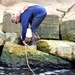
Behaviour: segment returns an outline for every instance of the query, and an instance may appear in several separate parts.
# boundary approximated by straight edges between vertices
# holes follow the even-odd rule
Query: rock
[[[39,3],[39,2],[38,0],[38,4],[41,4],[46,8],[47,12],[47,16],[43,22],[42,23],[40,27],[39,26],[38,34],[39,34],[41,38],[50,39],[61,39],[66,40],[75,41],[74,39],[74,24],[73,19],[74,21],[74,15],[72,14],[75,14],[73,11],[75,11],[74,8],[74,0],[72,2],[70,1],[66,2],[68,1],[61,0],[63,1],[59,1],[53,0],[53,1],[51,0],[48,2],[44,0],[44,1]],[[3,31],[6,32],[15,32],[19,34],[21,37],[21,28],[20,24],[16,25],[11,23],[10,21],[10,17],[11,15],[9,14],[13,14],[14,11],[18,11],[20,10],[26,5],[30,6],[33,5],[37,4],[37,1],[23,1],[25,2],[20,2],[14,5],[9,7],[10,6],[6,7],[5,13],[6,12],[4,15],[3,24]],[[69,9],[70,9],[69,13],[67,13]],[[18,27],[18,30],[15,29]],[[6,1],[9,2],[10,4],[10,1]],[[6,18],[9,17],[8,19]],[[69,21],[71,20],[72,22]],[[64,15],[64,19],[63,17]],[[61,23],[61,27],[60,25]],[[71,26],[72,24],[73,26]],[[31,3],[32,2],[34,3]],[[46,4],[47,3],[49,4]],[[71,23],[68,23],[69,22]]]
[[[5,8],[6,7],[0,4],[0,26],[2,22],[3,24],[3,19]]]
[[[56,8],[58,5],[56,6],[57,3],[61,5],[63,5],[64,3],[64,5],[68,4],[72,4],[75,3],[75,0],[68,0],[70,1],[66,0],[60,0],[62,1],[58,0],[46,0],[48,1],[44,0],[43,1],[37,0],[39,1],[33,0],[35,1],[31,0],[22,0],[25,2],[37,3],[38,4],[46,5],[49,6],[47,5],[54,4]],[[66,6],[61,7],[64,8]],[[60,5],[59,7],[61,8]]]
[[[74,26],[75,14],[74,16],[75,12],[74,14],[75,9],[74,11],[75,5],[75,4],[74,4],[70,6],[64,14],[62,18],[61,24],[60,25],[60,29],[61,39],[64,40],[75,41],[74,36],[75,30],[74,28],[75,24]]]
[[[7,34],[7,40],[9,40],[13,42],[15,42],[18,37],[14,34],[15,35],[15,39],[14,40],[13,35],[9,35],[7,32],[12,33],[10,34],[16,33],[20,36],[19,37],[21,36],[21,28],[20,24],[15,24],[11,23],[10,19],[11,15],[12,14],[16,11],[20,11],[25,5],[32,6],[30,5],[40,4],[44,6],[46,8],[47,12],[47,16],[40,26],[38,31],[38,35],[39,34],[41,38],[48,39],[59,39],[66,40],[75,41],[75,24],[74,26],[75,16],[74,14],[75,10],[75,0],[60,0],[62,1],[58,0],[47,0],[49,1],[45,0],[42,1],[38,0],[39,1],[33,0],[35,1],[31,0],[17,0],[19,1],[10,0],[12,1],[8,0],[0,0],[0,2],[2,5],[0,5],[1,10],[0,15],[1,13],[0,18],[0,24],[2,27],[2,28],[0,27],[0,36],[1,40],[5,40],[6,38],[4,37],[5,35],[5,33]],[[55,41],[51,40],[39,40],[37,46],[38,44],[38,50],[33,50],[28,47],[31,50],[28,50],[28,56],[29,54],[28,58],[30,62],[28,63],[32,64],[36,65],[36,64],[40,65],[40,63],[46,64],[47,65],[48,63],[48,66],[53,67],[57,66],[58,64],[62,64],[66,65],[65,68],[68,65],[72,64],[65,60],[74,61],[75,61],[75,51],[74,53],[75,47],[75,43],[73,42],[62,41],[54,40]],[[2,61],[4,58],[4,62],[6,62],[9,66],[13,66],[15,67],[19,66],[24,65],[26,64],[25,60],[25,56],[24,52],[22,52],[24,49],[24,47],[20,45],[18,45],[14,43],[7,43],[6,41],[6,43],[3,50],[2,57]],[[66,59],[67,60],[60,59],[59,57]],[[4,5],[5,5],[6,6],[2,6]],[[3,44],[2,42],[1,45]],[[42,51],[37,51],[40,50]],[[15,54],[17,53],[18,55]],[[39,62],[36,61],[38,60]],[[2,32],[6,32],[4,33]],[[20,2],[21,1],[23,2]],[[8,39],[9,38],[11,39]],[[56,66],[53,66],[54,65]]]
[[[75,51],[74,53],[75,48],[74,50],[75,46],[74,48],[75,44],[74,42],[64,41],[60,41],[56,40],[58,41],[52,40],[40,40],[37,45],[38,49],[39,50],[44,51],[44,52],[53,54],[60,57],[68,60],[71,61],[73,60],[74,62],[75,56]]]
[[[39,27],[39,30],[38,30],[39,35],[42,35],[40,36],[41,38],[47,38],[48,39],[48,38],[51,38],[51,39],[59,39],[59,19],[60,19],[60,15],[62,14],[51,7],[49,7],[49,6],[47,7],[46,5],[45,8],[46,8],[48,14],[45,20],[42,22],[42,25]],[[21,2],[14,5],[10,7],[7,7],[7,10],[5,11],[5,13],[4,13],[4,19],[3,19],[3,30],[4,32],[15,32],[20,35],[21,34],[21,27],[20,24],[18,24],[16,25],[16,24],[11,23],[10,18],[12,13],[13,14],[15,11],[18,11],[21,10],[24,7],[25,4],[27,4],[28,6],[35,5],[33,3],[27,3],[25,2],[25,3],[24,2]],[[42,32],[49,34],[49,36],[45,37],[46,35],[45,34],[43,35]],[[53,10],[51,12],[48,11]],[[7,17],[9,18],[7,19]],[[47,31],[47,29],[49,30]],[[40,30],[42,31],[40,32]],[[18,8],[20,8],[18,9]],[[48,8],[50,8],[48,9]],[[46,28],[48,28],[46,29]],[[19,29],[17,30],[17,29]],[[55,29],[53,30],[53,29]],[[56,30],[54,31],[54,30]],[[11,11],[12,10],[12,11]],[[45,27],[46,27],[46,28]],[[42,29],[42,30],[41,30]],[[48,33],[47,33],[48,32]],[[45,35],[45,36],[44,35]]]
[[[1,1],[3,0],[0,0],[0,5],[1,3]]]
[[[15,42],[13,43],[21,44],[21,37],[18,37],[20,36],[16,34],[18,33],[6,33],[6,41]]]
[[[1,62],[1,57],[3,49],[5,42],[6,38],[5,40],[5,33],[3,33],[0,29],[0,66],[4,64]],[[6,65],[5,63],[4,65]]]
[[[40,37],[40,38],[47,39],[59,39],[59,25],[49,25],[41,24],[39,28],[38,33]]]
[[[0,57],[1,57],[2,52],[5,42],[5,35],[0,29]]]
[[[68,13],[63,19],[63,21],[61,25],[61,29],[60,27],[62,39],[63,40],[75,41],[75,15],[72,14],[75,14],[75,13]]]
[[[22,31],[20,23],[19,24],[15,24],[11,22],[11,14],[15,13],[14,12],[22,10],[26,3],[22,2],[21,2],[19,3],[18,3],[12,6],[6,8],[5,13],[4,11],[3,22],[3,29],[1,29],[5,32],[13,32],[19,34],[21,37],[21,29]],[[28,4],[31,5],[31,4],[32,3]],[[19,9],[18,10],[18,8],[19,8]]]
[[[0,60],[1,62],[1,57],[3,49],[5,42],[6,41],[0,38]],[[1,63],[0,62],[0,64],[1,64]]]
[[[0,38],[0,46],[3,45],[4,45],[5,41],[4,40]]]
[[[57,9],[52,6],[54,5],[49,5],[51,6],[44,6],[47,12],[47,15],[44,21],[43,22],[44,24],[51,25],[58,25],[61,17],[62,13],[56,10]]]
[[[3,27],[2,31],[4,32],[8,32],[12,33],[12,32],[16,33],[20,35],[21,33],[21,25],[20,24],[16,24],[12,23],[10,19],[11,17],[11,13],[9,13],[5,12],[4,15],[3,23]]]
[[[4,45],[4,42],[0,40],[0,61],[1,61],[1,57]],[[2,42],[2,43],[1,44],[1,42]],[[0,63],[1,63],[2,62],[0,62]],[[0,66],[1,66],[1,65],[0,64]]]
[[[3,50],[2,54],[1,59],[3,62],[7,63],[8,66],[15,67],[27,66],[26,63],[26,54],[28,58],[28,60],[30,65],[35,66],[39,66],[43,67],[46,66],[54,68],[59,68],[66,67],[64,68],[68,67],[68,68],[72,67],[70,63],[68,61],[64,60],[59,57],[52,55],[51,55],[47,53],[46,53],[36,50],[33,49],[28,46],[25,47],[25,46],[18,45],[14,43],[8,42],[6,42],[6,43]],[[27,51],[27,55],[26,53]]]
[[[6,0],[1,0],[1,4],[6,6],[10,6],[15,4],[16,3],[23,1],[21,0],[13,0],[9,1],[11,0],[8,0],[4,1]]]

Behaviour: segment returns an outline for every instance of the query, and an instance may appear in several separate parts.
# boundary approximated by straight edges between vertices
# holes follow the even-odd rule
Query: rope
[[[29,45],[25,45],[25,50],[26,58],[26,62],[29,69],[33,74],[34,75],[36,75],[32,69],[31,68],[29,64],[27,52],[28,47],[27,46]],[[26,49],[26,47],[27,47],[27,48]]]

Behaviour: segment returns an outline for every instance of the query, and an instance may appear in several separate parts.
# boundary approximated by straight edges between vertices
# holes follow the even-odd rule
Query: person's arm
[[[20,20],[22,27],[22,42],[25,43],[26,33],[28,27],[30,16],[31,18],[31,15],[29,16],[30,11],[26,10],[28,11],[24,11],[26,12],[22,13],[20,19],[22,20]]]
[[[20,10],[18,16],[17,14],[17,19],[16,24],[20,22],[20,16],[28,7],[29,6],[24,6],[22,10]]]
[[[25,40],[26,36],[26,32],[28,27],[28,22],[24,17],[21,22],[22,26],[22,40],[23,44],[26,44]],[[25,19],[25,20],[24,21],[24,19]]]

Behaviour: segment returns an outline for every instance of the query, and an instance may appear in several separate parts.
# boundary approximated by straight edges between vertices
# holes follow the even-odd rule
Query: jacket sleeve
[[[26,11],[22,13],[20,17],[21,18],[21,22],[20,20],[22,27],[22,40],[25,40],[27,28],[28,28],[29,20],[30,19],[32,14],[30,9],[27,9]]]
[[[26,32],[28,27],[28,22],[25,18],[25,20],[21,21],[22,27],[22,40],[24,41],[26,36]]]

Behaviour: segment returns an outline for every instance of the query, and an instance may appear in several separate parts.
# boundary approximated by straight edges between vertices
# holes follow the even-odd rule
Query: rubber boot
[[[40,38],[37,33],[33,33],[32,31],[32,43],[31,47],[35,49],[37,49],[37,41],[41,39]]]
[[[37,49],[37,38],[36,34],[32,32],[32,45],[30,47],[34,49]]]
[[[32,35],[36,40],[36,41],[40,40],[40,38],[38,34],[37,35],[37,31],[36,33],[32,33]]]

